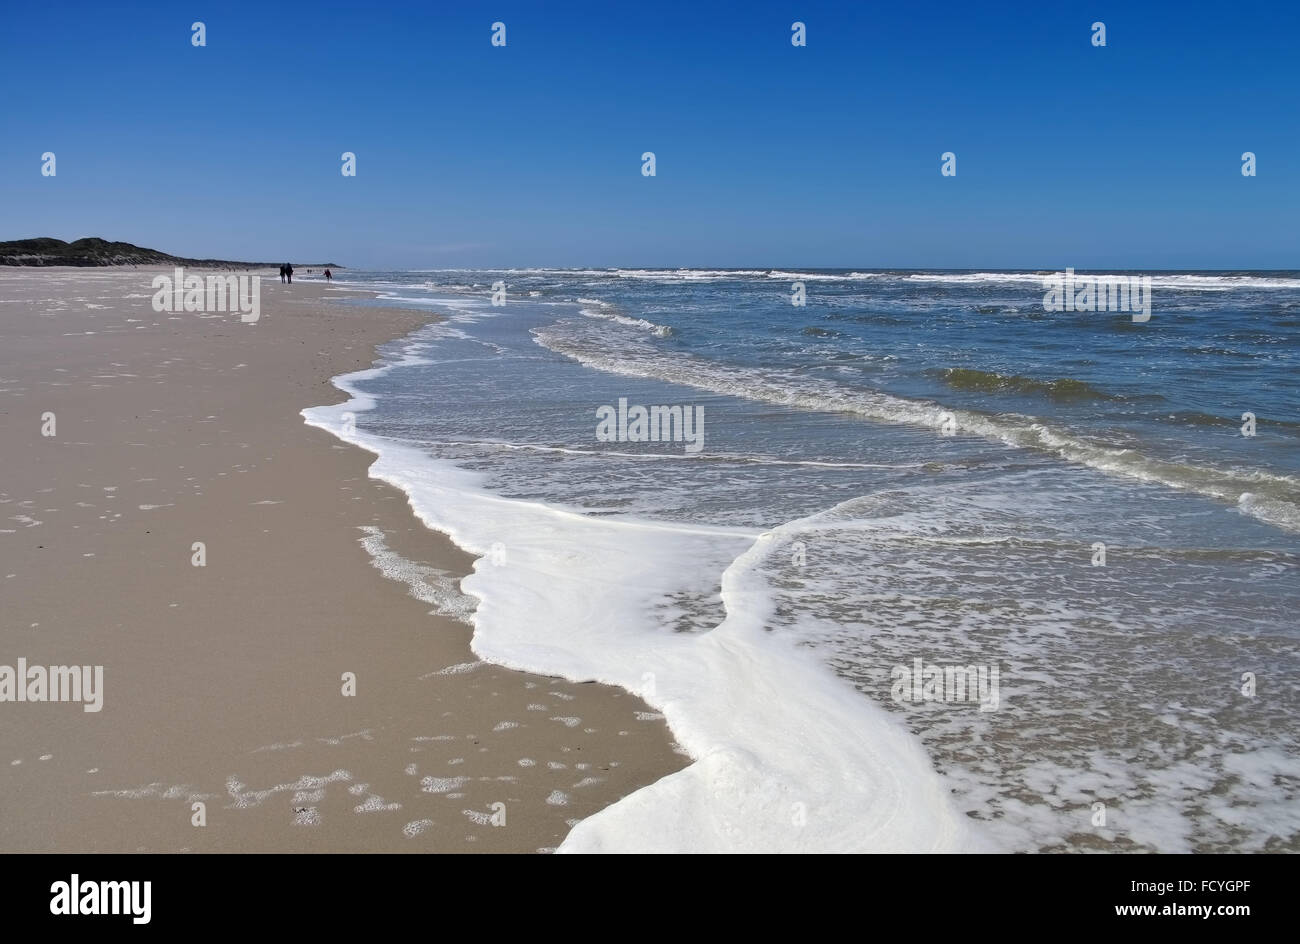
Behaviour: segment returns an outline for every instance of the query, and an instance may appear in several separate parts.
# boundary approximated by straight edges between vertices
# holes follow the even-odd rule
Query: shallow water
[[[388,304],[425,305],[453,316],[393,346],[386,368],[342,381],[354,404],[308,411],[309,420],[342,431],[344,411],[357,413],[355,438],[383,455],[375,472],[407,488],[423,518],[485,558],[463,588],[478,598],[476,650],[505,664],[625,685],[659,707],[699,764],[583,823],[570,839],[575,848],[643,847],[654,840],[681,848],[960,848],[1194,851],[1296,849],[1300,841],[1296,610],[1300,602],[1300,411],[1294,373],[1300,353],[1300,278],[1294,273],[1154,274],[1151,321],[1111,312],[1045,312],[1039,274],[532,270],[505,272],[349,273],[347,281],[381,289]],[[597,437],[598,408],[620,403],[703,410],[703,443],[605,441]],[[895,678],[919,659],[922,665],[997,668],[997,703],[897,700]],[[505,307],[488,302],[495,281],[508,285]],[[790,305],[792,282],[805,283],[807,306]],[[1256,436],[1241,435],[1244,412],[1255,414]]]

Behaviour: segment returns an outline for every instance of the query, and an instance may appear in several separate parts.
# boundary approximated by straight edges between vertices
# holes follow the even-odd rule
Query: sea
[[[405,490],[418,517],[476,556],[474,573],[445,591],[445,608],[473,624],[475,653],[507,667],[624,687],[665,718],[689,765],[575,825],[560,851],[821,851],[1300,852],[1300,271],[1107,273],[1149,280],[1149,317],[1123,311],[1047,310],[1049,272],[802,269],[514,269],[339,273],[336,303],[420,308],[444,317],[387,346],[373,368],[334,379],[348,401],[304,410],[305,419],[377,454],[371,474]],[[377,291],[376,300],[347,298],[349,287]]]

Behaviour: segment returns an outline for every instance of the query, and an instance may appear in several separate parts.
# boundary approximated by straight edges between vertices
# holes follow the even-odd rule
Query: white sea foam
[[[459,663],[420,676],[421,679],[425,679],[435,676],[440,676],[464,674],[479,669],[484,664],[480,662],[470,662],[468,663]]]
[[[430,819],[423,819],[410,822],[403,827],[403,834],[408,838],[413,838],[424,833],[434,826],[434,821]]]
[[[565,508],[499,497],[483,490],[480,476],[345,425],[342,414],[367,409],[374,403],[354,386],[387,366],[334,379],[352,398],[346,403],[303,410],[305,420],[379,455],[369,474],[405,489],[419,518],[475,555],[489,555],[494,542],[506,545],[508,563],[497,566],[480,557],[461,589],[478,599],[472,648],[479,657],[517,669],[613,684],[635,692],[665,716],[675,737],[696,762],[579,823],[560,851],[949,851],[981,847],[967,820],[958,815],[918,741],[887,713],[860,696],[809,655],[763,629],[772,605],[765,586],[751,571],[772,544],[770,537],[742,529],[704,528],[644,521],[587,517]],[[702,594],[710,583],[722,595],[727,618],[710,633],[666,634],[654,616],[656,606],[683,587]],[[454,782],[429,777],[424,789],[443,793]]]
[[[468,623],[475,602],[459,590],[457,576],[449,572],[408,560],[389,549],[382,530],[374,526],[361,526],[364,536],[359,540],[371,557],[372,563],[387,578],[406,584],[411,594],[416,598],[432,607],[432,612]]]
[[[640,328],[657,337],[665,338],[673,335],[673,330],[670,326],[658,324],[645,319],[629,317],[618,312],[609,303],[590,299],[578,299],[579,303],[583,306],[580,310],[585,317],[612,321],[626,326]]]
[[[353,812],[358,813],[385,812],[401,809],[401,804],[395,802],[391,803],[387,802],[381,797],[377,795],[370,794],[363,803],[355,806]]]
[[[820,273],[774,270],[766,273],[766,278],[784,281],[803,281],[850,282],[897,278],[887,273],[875,273],[853,272],[847,274],[833,273]]]
[[[598,274],[611,274],[623,279],[637,279],[670,282],[700,282],[723,281],[765,276],[768,270],[719,270],[697,269],[661,270],[647,269],[617,269],[610,271],[603,271]]]
[[[467,782],[468,778],[464,777],[440,778],[431,776],[427,776],[421,779],[421,788],[423,792],[438,794],[448,793],[462,786]]]

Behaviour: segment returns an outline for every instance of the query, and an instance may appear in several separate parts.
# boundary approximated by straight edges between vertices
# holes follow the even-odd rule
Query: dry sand
[[[664,725],[640,700],[617,689],[523,674],[479,663],[468,649],[469,626],[437,614],[374,566],[360,541],[365,526],[381,529],[391,550],[454,583],[472,560],[412,517],[403,494],[366,476],[372,457],[302,423],[301,408],[342,399],[328,378],[372,363],[375,345],[403,335],[428,315],[335,303],[349,293],[302,281],[288,287],[264,277],[261,321],[242,325],[237,316],[154,313],[149,269],[0,269],[0,665],[103,665],[105,694],[99,714],[68,703],[0,703],[0,851],[533,851],[555,848],[575,821],[685,765]],[[356,697],[341,694],[345,671],[357,675]],[[192,566],[193,542],[205,544],[206,567]],[[191,825],[196,800],[206,804],[206,826]],[[55,413],[56,435],[42,436],[42,414]]]

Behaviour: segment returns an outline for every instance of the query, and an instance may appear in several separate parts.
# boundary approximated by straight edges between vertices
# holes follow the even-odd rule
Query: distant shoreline
[[[117,266],[184,266],[239,269],[266,268],[278,269],[282,262],[250,262],[214,259],[200,259],[181,257],[123,242],[110,242],[94,236],[70,242],[47,237],[36,238],[0,242],[0,265],[16,267],[40,267],[65,266],[79,268],[97,268]],[[335,263],[294,263],[298,268],[346,268]]]

